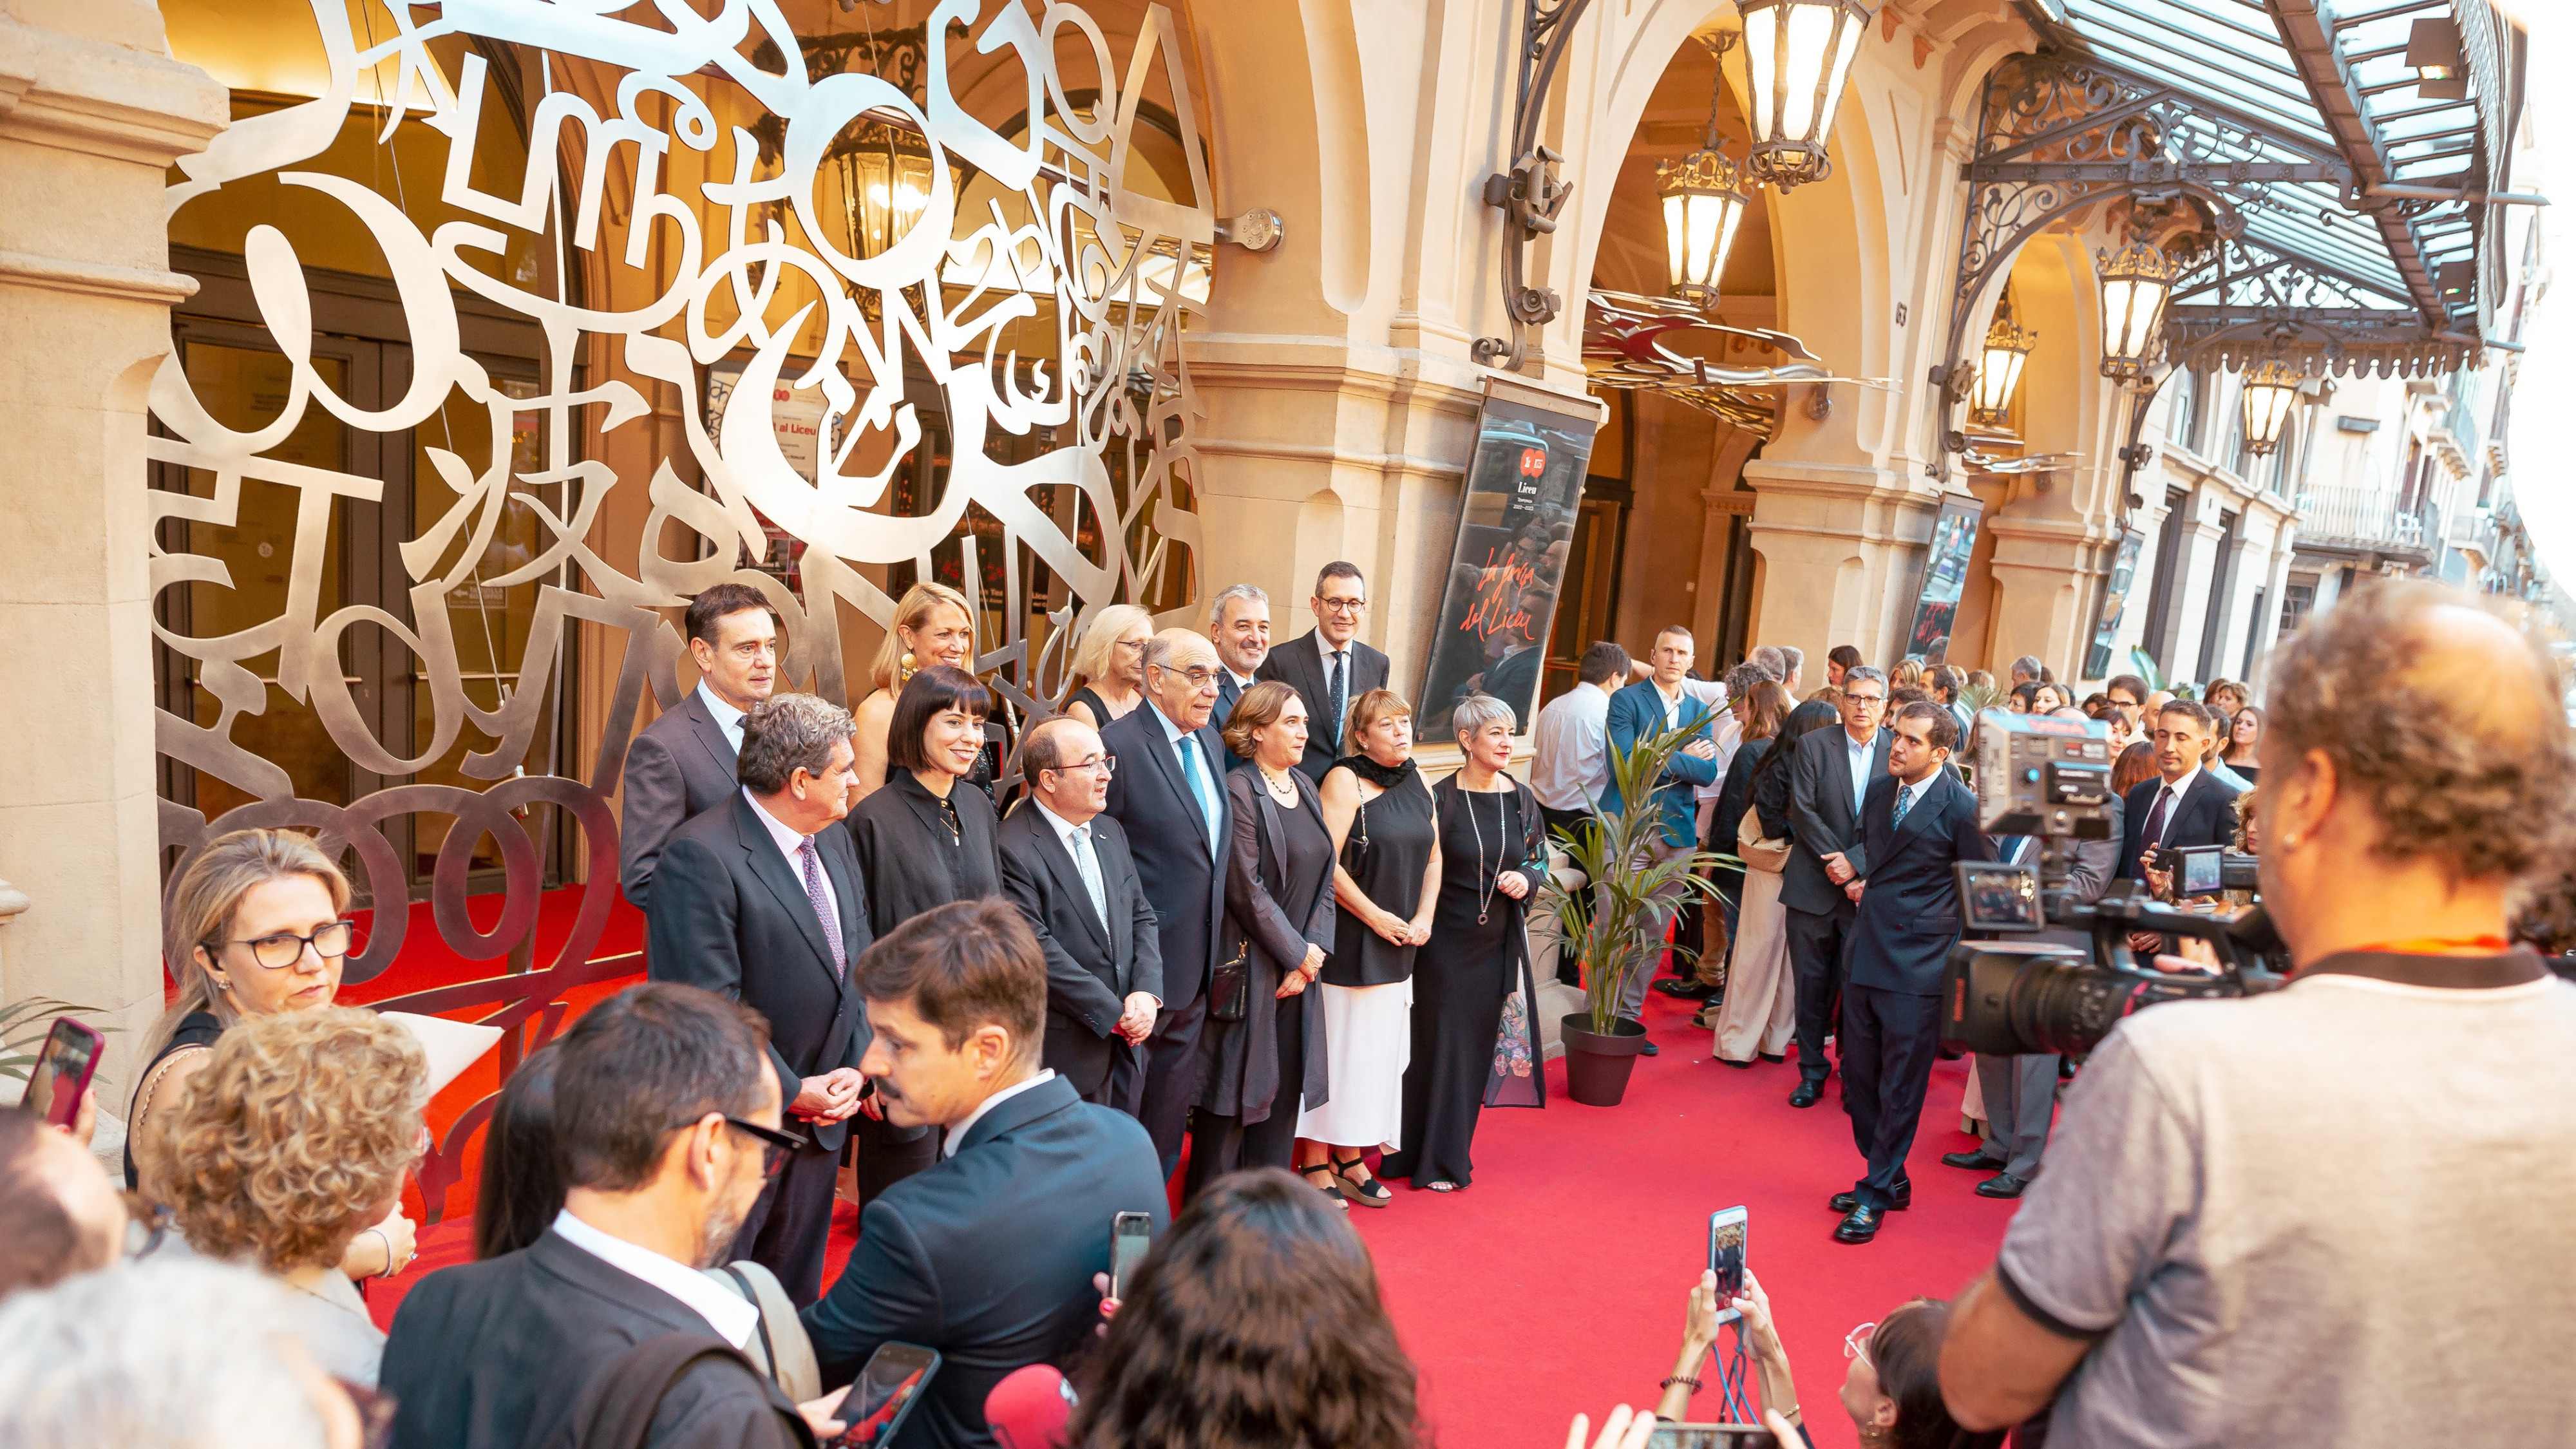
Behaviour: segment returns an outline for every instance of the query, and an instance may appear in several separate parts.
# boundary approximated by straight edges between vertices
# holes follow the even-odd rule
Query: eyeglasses
[[[347,956],[354,943],[355,922],[344,919],[328,923],[308,935],[280,932],[254,939],[223,942],[218,945],[248,945],[256,964],[272,970],[288,968],[300,960],[308,946],[325,961]]]
[[[1114,775],[1116,760],[1115,755],[1103,755],[1087,761],[1055,767],[1058,771],[1072,771],[1077,770],[1096,771],[1100,778],[1106,779]]]
[[[727,1115],[724,1120],[728,1126],[754,1137],[761,1142],[763,1151],[762,1168],[764,1178],[775,1178],[795,1151],[805,1145],[804,1140],[796,1135]]]
[[[1341,598],[1323,597],[1316,600],[1321,612],[1338,615],[1347,613],[1354,614],[1364,611],[1367,601],[1363,598]]]
[[[1847,1360],[1857,1359],[1863,1362],[1870,1362],[1867,1346],[1872,1340],[1878,1322],[1872,1321],[1861,1324],[1847,1334],[1844,1347]]]
[[[1203,668],[1180,670],[1168,665],[1156,665],[1155,668],[1166,673],[1177,674],[1186,679],[1193,690],[1203,689],[1211,686],[1217,678],[1215,671]]]
[[[1884,703],[1886,697],[1882,695],[1860,695],[1856,693],[1846,692],[1844,696],[1846,704],[1854,704],[1871,705]]]

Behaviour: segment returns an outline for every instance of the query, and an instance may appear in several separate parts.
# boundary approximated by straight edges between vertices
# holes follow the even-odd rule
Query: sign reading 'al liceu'
[[[1448,743],[1457,702],[1473,694],[1489,694],[1512,706],[1519,732],[1528,730],[1601,409],[1593,401],[1490,380],[1462,492],[1461,513],[1434,639],[1417,704],[1419,739]]]

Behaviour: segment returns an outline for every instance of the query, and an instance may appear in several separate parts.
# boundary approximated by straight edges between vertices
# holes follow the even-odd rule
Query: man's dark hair
[[[717,584],[701,592],[692,599],[684,614],[685,638],[695,640],[702,640],[714,647],[720,643],[718,628],[723,619],[737,613],[752,610],[769,611],[768,602],[758,591],[744,584],[731,581]]]
[[[1595,641],[1586,648],[1578,663],[1578,677],[1580,681],[1597,685],[1631,672],[1632,659],[1623,647],[1611,641]]]
[[[887,754],[890,767],[910,771],[932,768],[922,741],[928,725],[937,715],[952,710],[963,712],[981,721],[989,712],[989,692],[973,675],[947,665],[932,665],[919,670],[906,682],[897,698],[888,727]]]
[[[1020,750],[1020,776],[1033,787],[1043,772],[1064,769],[1070,762],[1062,742],[1068,730],[1054,727],[1067,717],[1059,716],[1032,727],[1024,737]]]
[[[951,902],[917,915],[873,943],[854,966],[864,997],[877,1002],[909,1002],[912,1011],[940,1032],[950,1051],[960,1048],[972,1030],[992,1023],[1010,1032],[1018,1059],[1034,1063],[1042,1051],[1047,995],[1045,958],[1021,911],[1001,896]]]
[[[2194,720],[2206,727],[2209,723],[2207,716],[2197,701],[2176,697],[2166,701],[2157,712],[2159,719],[2164,716],[2178,714]]]
[[[80,1246],[77,1228],[54,1186],[35,1171],[34,1158],[44,1139],[39,1135],[53,1130],[39,1112],[21,1108],[0,1109],[0,1299],[21,1290],[47,1287],[63,1278]]]
[[[1727,670],[1722,677],[1729,701],[1750,698],[1758,684],[1776,681],[1776,677],[1760,664],[1748,660]]]
[[[1944,664],[1934,668],[1926,677],[1935,695],[1945,702],[1954,702],[1960,689],[1965,686],[1966,680],[1964,673],[1955,667]]]
[[[1838,666],[1847,671],[1861,666],[1863,659],[1861,652],[1854,646],[1847,644],[1832,647],[1828,652],[1827,659],[1830,664]]]
[[[1906,720],[1917,719],[1927,722],[1926,738],[1935,748],[1956,750],[1960,733],[1957,720],[1948,710],[1927,700],[1918,699],[1905,704],[1894,712],[1891,727]]]
[[[1918,702],[1930,702],[1932,697],[1929,691],[1916,686],[1907,685],[1893,688],[1888,696],[1891,709],[1898,709],[1905,705]]]
[[[1319,571],[1314,588],[1314,597],[1321,598],[1328,582],[1337,578],[1346,578],[1357,581],[1365,591],[1365,577],[1356,564],[1341,559],[1326,564]]]
[[[586,1011],[558,1041],[552,1106],[557,1155],[566,1186],[613,1192],[634,1191],[650,1182],[670,1135],[712,1113],[746,1117],[759,1107],[768,1024],[751,1010],[705,990],[672,982],[648,982],[605,999]]]
[[[849,740],[856,729],[848,711],[812,695],[782,693],[756,704],[745,715],[737,764],[738,782],[758,795],[775,795],[784,790],[798,768],[818,778],[829,768],[838,742]]]
[[[2105,693],[2116,693],[2124,690],[2128,692],[2132,704],[2141,706],[2152,692],[2143,678],[2134,674],[2119,674],[2109,678],[2104,685]]]

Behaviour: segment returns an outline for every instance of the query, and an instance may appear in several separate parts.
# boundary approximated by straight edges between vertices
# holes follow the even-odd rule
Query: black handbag
[[[1209,1017],[1215,1021],[1234,1022],[1243,1020],[1247,1012],[1249,993],[1248,945],[1239,943],[1232,957],[1215,968],[1209,988]]]

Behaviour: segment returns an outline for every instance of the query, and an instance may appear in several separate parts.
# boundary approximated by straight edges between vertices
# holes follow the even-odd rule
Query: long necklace
[[[1461,787],[1460,794],[1466,797],[1467,811],[1476,843],[1480,885],[1478,926],[1487,924],[1491,900],[1497,885],[1502,863],[1501,854],[1507,843],[1508,832],[1501,795],[1497,796],[1498,837],[1496,858],[1491,873],[1486,868],[1480,823],[1473,807],[1473,793]]]

